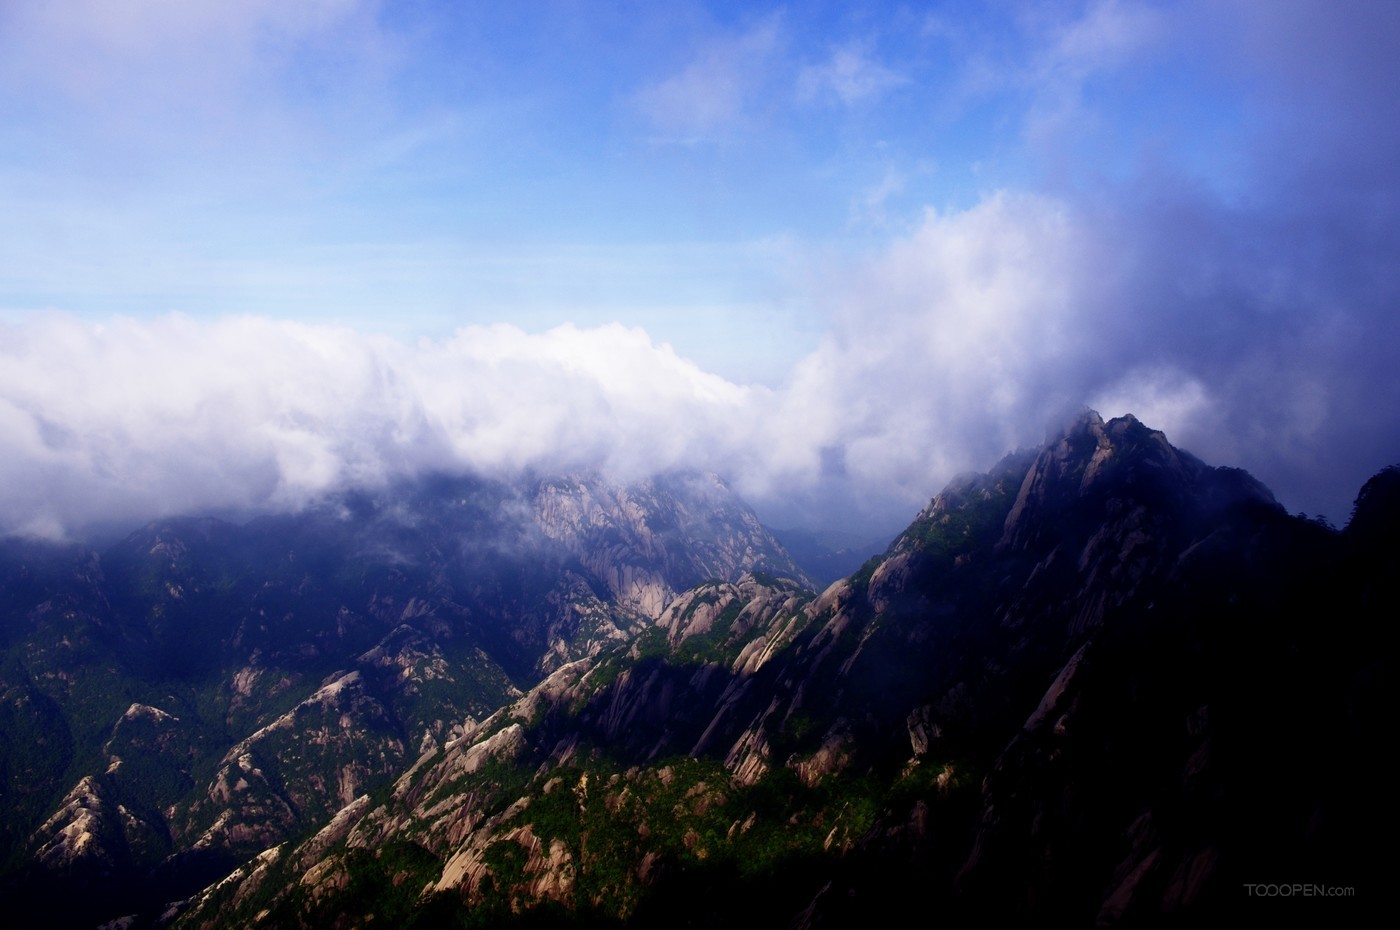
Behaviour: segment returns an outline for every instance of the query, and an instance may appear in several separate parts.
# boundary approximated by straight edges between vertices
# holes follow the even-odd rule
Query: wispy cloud
[[[818,65],[810,65],[800,70],[797,79],[798,98],[805,101],[818,101],[829,95],[844,105],[850,106],[876,100],[908,82],[907,78],[874,59],[869,42],[852,42],[833,49],[830,59]]]
[[[1162,36],[1164,25],[1162,18],[1152,6],[1118,0],[1094,0],[1085,7],[1082,15],[1050,26],[1046,31],[1044,43],[1029,64],[1029,72],[1037,81],[1048,81],[1064,86],[1074,86],[1095,75],[1111,71],[1124,65]]]
[[[654,123],[663,141],[684,142],[716,141],[744,129],[761,115],[764,91],[772,79],[782,45],[782,19],[775,13],[740,34],[714,38],[702,44],[688,64],[676,72],[640,90],[635,97],[637,106]]]
[[[853,226],[879,230],[887,226],[890,218],[888,207],[890,201],[905,191],[907,178],[903,172],[891,167],[886,167],[879,181],[861,192],[854,198],[851,208],[851,222]]]
[[[1034,99],[1026,118],[1026,135],[1032,145],[1042,148],[1064,146],[1067,138],[1084,131],[1095,115],[1083,105],[1086,86],[1131,64],[1139,66],[1163,34],[1165,26],[1160,15],[1150,5],[1116,0],[1093,0],[1080,17],[1039,27],[1034,53],[1021,75]]]
[[[158,0],[138,0],[117,4],[80,0],[71,3],[7,5],[0,41],[0,103],[26,120],[40,115],[26,112],[18,95],[40,96],[58,107],[42,117],[65,134],[100,135],[110,156],[175,163],[193,153],[240,152],[245,159],[273,144],[278,148],[337,117],[332,99],[369,103],[392,65],[392,43],[376,21],[377,3],[349,0],[288,4],[257,1],[235,4],[195,4]]]

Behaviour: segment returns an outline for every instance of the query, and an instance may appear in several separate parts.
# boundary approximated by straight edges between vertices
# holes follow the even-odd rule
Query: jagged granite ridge
[[[1399,520],[1387,478],[1379,475],[1345,534],[1287,514],[1260,483],[1241,471],[1208,467],[1130,416],[1109,421],[1088,410],[1039,450],[1011,455],[987,473],[951,482],[882,556],[813,600],[776,579],[753,575],[734,585],[703,585],[673,602],[657,627],[630,644],[573,661],[458,741],[423,756],[384,799],[356,801],[342,839],[307,847],[236,891],[257,900],[256,912],[214,888],[182,916],[179,926],[211,927],[236,914],[293,926],[359,925],[375,918],[464,926],[537,914],[555,921],[650,926],[772,923],[813,928],[900,919],[918,908],[953,926],[997,920],[1105,925],[1189,925],[1235,918],[1247,904],[1243,883],[1292,869],[1353,887],[1382,879],[1364,850],[1383,842],[1396,822],[1374,743],[1394,662],[1376,639],[1394,598],[1382,569],[1394,567]],[[1299,779],[1295,727],[1334,765]]]
[[[14,914],[40,907],[48,924],[84,926],[138,911],[147,915],[215,880],[227,888],[276,864],[275,850],[337,823],[336,813],[367,791],[381,791],[419,756],[476,731],[481,721],[559,667],[630,642],[686,587],[710,577],[733,580],[756,566],[802,575],[745,504],[713,476],[672,474],[620,488],[590,475],[505,481],[442,476],[399,487],[347,493],[298,514],[263,517],[242,525],[206,518],[163,519],[102,550],[5,541],[0,549],[0,660],[0,785],[7,797],[0,896]]]

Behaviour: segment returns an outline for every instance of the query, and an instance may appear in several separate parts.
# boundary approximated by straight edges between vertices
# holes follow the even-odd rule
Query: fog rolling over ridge
[[[0,426],[7,452],[0,464],[0,530],[59,537],[96,523],[141,520],[162,514],[297,508],[329,491],[432,472],[599,471],[624,480],[681,467],[722,473],[774,525],[894,527],[954,473],[984,466],[1012,448],[1030,445],[1080,404],[1139,414],[1203,455],[1248,468],[1276,488],[1287,506],[1344,520],[1362,474],[1400,457],[1400,398],[1383,356],[1400,340],[1394,315],[1374,294],[1301,306],[1245,291],[1258,267],[1218,268],[1215,289],[1133,315],[1164,271],[1137,267],[1132,227],[1119,237],[1054,199],[1004,194],[961,214],[927,216],[916,232],[859,269],[833,293],[832,330],[775,385],[736,382],[704,369],[639,328],[561,326],[532,334],[511,325],[475,326],[413,344],[348,328],[245,316],[203,320],[181,315],[99,321],[50,314],[4,325],[0,342]],[[1230,320],[1218,316],[1227,292],[1239,304]],[[1265,329],[1269,314],[1289,316],[1288,328]],[[1181,261],[1206,261],[1190,249]]]
[[[675,3],[93,0],[0,3],[0,913],[54,927],[786,926],[814,930],[938,915],[942,925],[1174,926],[1310,903],[1253,889],[1311,887],[1324,926],[1376,909],[1397,810],[1384,759],[1399,675],[1385,646],[1400,565],[1400,10],[1397,0],[1058,0]]]
[[[295,509],[329,491],[436,472],[599,471],[620,481],[677,468],[717,471],[774,526],[897,528],[955,473],[987,467],[1008,450],[1034,445],[1080,406],[1139,416],[1203,458],[1251,470],[1290,508],[1345,521],[1355,487],[1400,455],[1400,217],[1398,13],[1394,3],[1086,3],[962,13],[743,11],[699,3],[677,20],[563,12],[540,28],[351,2],[296,15],[269,4],[170,16],[167,3],[142,0],[117,13],[80,2],[71,18],[17,8],[0,15],[0,118],[30,144],[0,153],[0,190],[14,221],[0,239],[0,533],[60,537],[165,514]],[[605,82],[576,62],[617,59]],[[199,60],[199,80],[172,81]]]

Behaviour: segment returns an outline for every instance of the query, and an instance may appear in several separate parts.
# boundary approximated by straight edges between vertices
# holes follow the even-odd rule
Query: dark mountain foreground
[[[1246,472],[1206,466],[1130,416],[1106,422],[1089,411],[1048,443],[946,487],[885,552],[819,595],[751,512],[712,478],[677,475],[621,490],[592,479],[535,480],[519,487],[455,478],[239,526],[191,519],[154,524],[104,552],[9,542],[0,554],[0,773],[5,910],[59,926],[229,927],[736,926],[969,925],[1174,926],[1296,919],[1352,925],[1382,913],[1397,806],[1381,756],[1393,728],[1395,657],[1380,631],[1397,616],[1394,580],[1400,576],[1400,469],[1368,481],[1344,532],[1290,515]]]

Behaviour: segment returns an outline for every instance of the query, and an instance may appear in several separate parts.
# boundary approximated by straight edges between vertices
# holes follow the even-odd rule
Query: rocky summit
[[[58,926],[258,927],[709,926],[839,927],[918,918],[951,926],[1004,922],[1107,926],[1182,926],[1287,915],[1352,924],[1371,912],[1387,875],[1382,850],[1396,825],[1394,794],[1381,780],[1396,669],[1381,632],[1395,613],[1393,579],[1400,568],[1400,470],[1386,470],[1364,487],[1345,531],[1289,514],[1248,473],[1206,465],[1131,416],[1108,421],[1088,410],[1044,444],[948,484],[890,547],[820,593],[755,516],[712,475],[670,475],[622,488],[590,475],[503,482],[446,477],[408,487],[346,495],[302,513],[235,524],[189,518],[152,524],[104,551],[9,541],[0,553],[0,772],[5,907]]]

